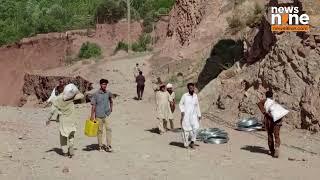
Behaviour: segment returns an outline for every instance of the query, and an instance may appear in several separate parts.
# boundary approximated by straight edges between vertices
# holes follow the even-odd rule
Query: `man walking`
[[[51,110],[49,119],[46,123],[46,125],[50,125],[50,120],[57,120],[59,121],[60,143],[63,154],[66,157],[72,158],[74,154],[74,141],[77,124],[76,111],[75,113],[74,101],[76,100],[83,99],[85,95],[81,94],[78,89],[74,84],[70,84],[67,86],[71,87],[72,85],[72,91],[62,90],[66,92],[64,92],[58,95],[52,102],[52,110]],[[67,93],[68,95],[72,94],[72,96],[67,98],[66,95]]]
[[[264,105],[267,99],[272,99],[273,97],[273,92],[270,90],[266,92],[266,99],[262,100],[258,103],[259,108],[264,115],[264,119],[265,127],[267,131],[268,137],[268,144],[271,156],[275,158],[277,158],[279,157],[280,139],[280,131],[282,124],[282,119],[277,120],[279,121],[274,122],[272,117],[269,112],[266,111],[264,107]]]
[[[170,106],[170,98],[169,94],[166,90],[166,85],[162,84],[161,86],[160,84],[160,89],[161,90],[157,91],[156,97],[157,113],[157,118],[159,122],[158,126],[159,132],[160,136],[161,135],[168,130],[167,125],[167,123],[171,113]]]
[[[142,100],[144,90],[145,84],[145,77],[143,75],[142,71],[140,71],[138,76],[136,77],[137,89],[137,96],[138,100]]]
[[[188,93],[185,93],[182,97],[179,104],[179,107],[181,111],[181,126],[183,131],[182,134],[183,139],[184,143],[184,147],[187,148],[191,147],[193,150],[195,147],[195,143],[196,139],[197,131],[200,125],[199,126],[199,122],[201,119],[201,115],[199,103],[198,98],[194,91],[195,91],[195,87],[193,83],[188,83],[187,87],[188,89]],[[189,138],[191,138],[191,142],[189,142]]]
[[[134,78],[136,78],[139,74],[140,70],[141,71],[143,70],[140,68],[138,63],[136,63],[136,66],[134,68]]]
[[[174,128],[173,118],[173,114],[175,110],[175,92],[173,92],[173,85],[170,83],[168,83],[166,87],[169,94],[169,100],[171,113],[169,113],[169,117],[170,127],[172,131]]]
[[[112,94],[111,92],[107,90],[108,80],[104,79],[100,79],[100,88],[93,96],[91,100],[91,106],[92,104],[91,113],[91,118],[89,119],[93,120],[95,119],[98,121],[99,125],[97,137],[98,137],[99,150],[102,151],[104,150],[108,152],[112,152],[112,148],[111,143],[112,132],[110,124],[110,119],[107,118],[111,113],[113,109],[113,105]],[[106,130],[106,143],[107,143],[106,147],[104,147],[102,142],[103,128],[107,129]]]

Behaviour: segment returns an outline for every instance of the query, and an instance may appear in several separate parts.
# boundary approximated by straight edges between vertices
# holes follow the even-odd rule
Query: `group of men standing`
[[[50,120],[59,120],[60,140],[61,145],[64,155],[71,158],[74,154],[73,145],[76,128],[76,119],[74,116],[74,100],[75,100],[85,97],[79,91],[75,92],[73,97],[68,99],[63,99],[64,87],[65,85],[61,79],[58,85],[55,89],[57,97],[51,100],[52,104],[52,110],[49,119],[46,124],[49,125]],[[108,80],[104,79],[100,79],[100,89],[94,93],[91,99],[91,111],[90,120],[94,121],[98,121],[99,124],[97,136],[98,140],[99,150],[102,151],[112,152],[111,140],[112,136],[112,132],[109,117],[113,110],[113,106],[112,93],[107,88],[108,84]],[[192,83],[188,83],[187,86],[188,92],[183,94],[179,103],[179,108],[181,112],[181,117],[180,124],[182,131],[182,135],[183,143],[185,148],[195,148],[195,143],[198,129],[200,128],[201,114],[198,97],[195,91],[195,85]],[[159,134],[163,134],[169,130],[168,123],[170,123],[170,130],[174,130],[174,116],[176,101],[176,96],[172,84],[168,83],[169,84],[160,84],[159,89],[155,90],[156,96],[156,106]],[[263,105],[266,100],[262,100],[258,105],[265,117],[266,126],[268,133],[268,142],[272,157],[279,157],[280,137],[279,135],[282,119],[274,123],[269,112],[264,111]],[[142,100],[143,93],[146,81],[141,69],[137,63],[136,65],[134,73],[137,85],[137,96],[138,100]],[[103,144],[102,136],[104,128],[106,132],[106,145]],[[271,91],[266,92],[266,98],[272,98],[273,95]]]
[[[197,95],[195,92],[195,85],[192,83],[187,84],[188,92],[182,95],[181,99],[179,103],[179,108],[181,112],[181,118],[180,123],[182,131],[182,137],[185,148],[195,148],[195,144],[197,132],[200,126],[201,114],[199,102]],[[175,105],[176,103],[175,98],[175,94],[173,91],[173,85],[169,83],[168,85],[161,84],[158,91],[156,91],[156,100],[157,114],[159,134],[162,134],[169,130],[168,127],[168,121],[170,124],[170,129],[173,130],[174,128],[174,118],[173,114],[175,110]]]
[[[159,122],[158,126],[159,132],[159,134],[162,134],[169,130],[168,127],[168,122],[170,122],[170,127],[172,131],[174,128],[173,117],[173,113],[175,109],[175,94],[172,89],[172,84],[168,83],[170,84],[164,85],[166,84],[161,84],[158,91],[156,91],[156,102],[157,118]]]

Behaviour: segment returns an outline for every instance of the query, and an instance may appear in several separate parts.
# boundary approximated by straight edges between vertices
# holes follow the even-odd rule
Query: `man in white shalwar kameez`
[[[182,135],[185,149],[190,147],[194,149],[195,147],[195,143],[196,139],[197,131],[199,128],[199,122],[201,119],[201,115],[199,103],[198,98],[194,91],[195,89],[194,84],[190,82],[187,86],[189,92],[184,94],[181,99],[179,105],[179,106],[181,113],[181,119]],[[191,141],[190,143],[189,139],[190,137]]]

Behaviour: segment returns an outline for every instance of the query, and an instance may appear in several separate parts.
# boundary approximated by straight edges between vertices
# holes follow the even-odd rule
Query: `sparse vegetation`
[[[138,41],[132,44],[132,50],[136,52],[143,52],[148,50],[152,50],[147,46],[151,43],[151,36],[148,34],[142,34],[138,40]]]
[[[60,32],[73,29],[80,29],[92,27],[97,23],[115,23],[127,16],[126,0],[57,0],[53,1],[45,0],[16,0],[12,1],[6,0],[0,0],[0,46],[6,44],[15,42],[25,37],[32,36],[39,33]],[[144,30],[148,33],[152,31],[153,24],[160,16],[168,13],[176,0],[131,0],[131,11],[132,19],[137,20],[142,19],[146,21]]]
[[[264,12],[263,6],[262,8],[259,4],[255,3],[254,9],[252,13],[249,14],[246,20],[246,25],[250,27],[254,27],[258,25],[260,23],[263,16],[263,10]]]
[[[103,0],[93,0],[89,1],[83,0],[67,0],[69,1],[61,0],[52,1],[46,0],[16,0],[12,1],[4,0],[0,0],[0,45],[14,42],[19,40],[22,38],[34,35],[38,33],[43,33],[63,31],[73,29],[87,28],[95,24],[95,16],[96,9]]]
[[[78,57],[82,59],[88,59],[93,57],[96,58],[100,57],[102,55],[102,51],[99,45],[98,45],[94,43],[86,42],[87,43],[83,43],[80,49],[80,51]]]
[[[118,42],[117,46],[114,52],[116,53],[117,52],[121,50],[128,51],[128,44],[122,41]]]
[[[258,26],[263,16],[264,10],[263,6],[259,4],[256,1],[255,3],[250,1],[243,0],[243,1],[235,3],[235,9],[234,9],[231,17],[227,19],[229,27],[230,33],[235,34],[241,31],[247,27],[247,26],[251,28],[254,27]]]
[[[242,21],[238,15],[236,15],[232,16],[233,17],[227,19],[228,24],[230,29],[232,32],[232,33],[236,33],[240,31],[242,29],[243,29],[245,24]]]
[[[132,51],[137,52],[151,51],[152,50],[149,46],[151,42],[151,36],[148,34],[142,34],[136,42],[132,43],[132,48],[131,46]],[[116,53],[117,51],[122,50],[128,51],[128,44],[122,41],[120,41],[117,46],[114,52]]]

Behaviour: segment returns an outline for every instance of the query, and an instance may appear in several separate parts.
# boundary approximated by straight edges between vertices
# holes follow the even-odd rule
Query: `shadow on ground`
[[[248,145],[241,148],[241,150],[244,150],[249,151],[253,153],[268,154],[269,156],[269,151],[263,147],[257,146],[250,146]]]
[[[183,143],[181,142],[170,142],[169,145],[179,147],[181,148],[185,148]]]
[[[86,147],[81,150],[85,151],[93,151],[98,150],[99,146],[98,144],[90,144],[92,145],[87,145]]]
[[[53,148],[47,151],[46,152],[46,153],[53,152],[54,152],[59,155],[63,156],[63,153],[61,148]],[[79,149],[75,148],[74,148],[75,151]]]
[[[182,133],[182,129],[180,128],[176,128],[172,130],[171,131],[171,132],[178,133]]]
[[[47,151],[46,152],[46,153],[51,152],[55,152],[59,155],[63,155],[62,149],[58,148],[53,148]]]
[[[157,128],[154,128],[150,129],[144,130],[149,132],[151,133],[158,134],[159,134],[159,130]]]

